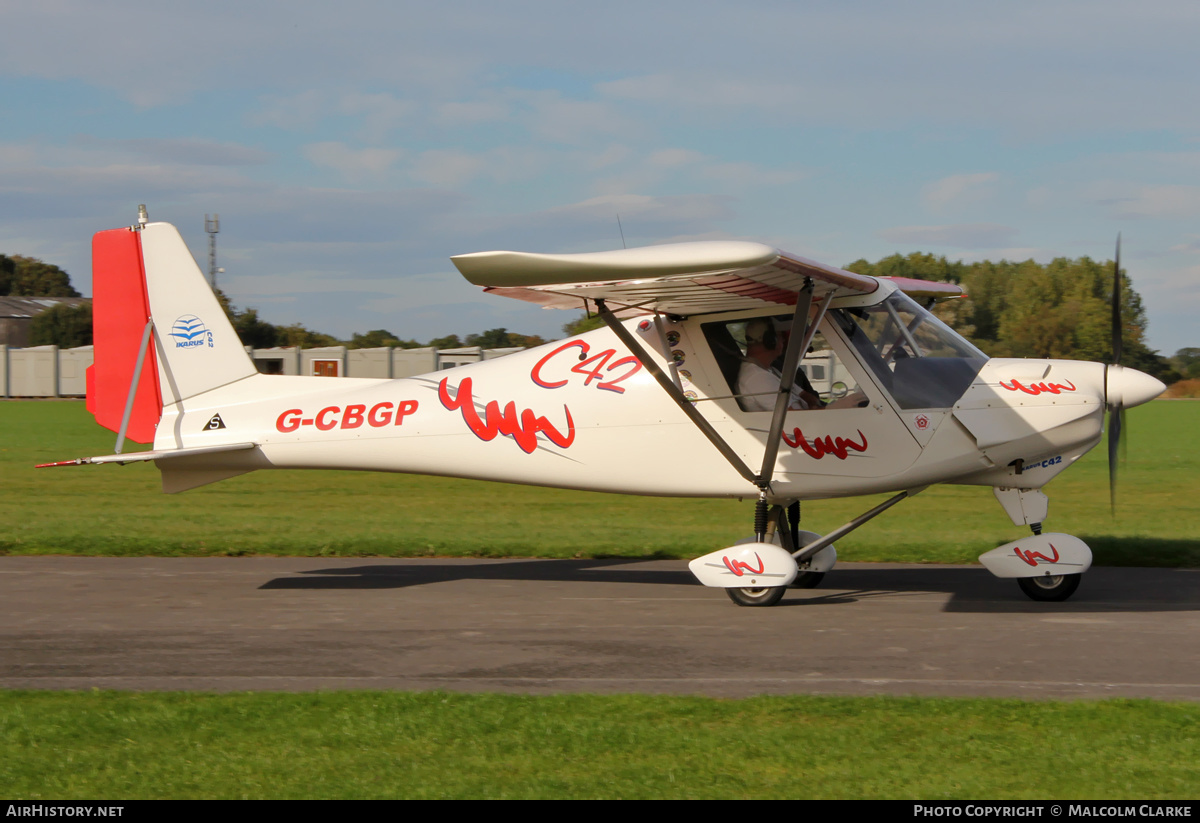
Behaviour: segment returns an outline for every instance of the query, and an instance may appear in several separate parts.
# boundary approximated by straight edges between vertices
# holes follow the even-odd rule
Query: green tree
[[[584,315],[570,322],[569,322],[562,327],[564,333],[568,336],[575,336],[593,330],[604,327],[604,321],[597,315]]]
[[[92,318],[92,308],[90,303],[85,303],[75,306],[59,303],[39,313],[32,319],[30,344],[34,346],[47,345],[56,345],[63,348],[93,345]]]
[[[509,346],[520,346],[526,348],[531,348],[542,345],[546,342],[540,335],[525,335],[514,333],[508,333]]]
[[[255,348],[270,348],[280,345],[280,330],[276,326],[260,319],[256,309],[249,308],[233,314],[232,324],[243,345]]]
[[[329,335],[307,329],[302,324],[297,323],[277,328],[278,336],[277,345],[291,347],[310,348],[334,346],[342,345],[341,341]]]
[[[860,259],[848,265],[845,269],[857,273],[880,277],[901,277],[941,282],[961,282],[966,266],[962,261],[948,261],[945,256],[936,256],[928,253],[914,252],[906,256],[896,253],[873,263]]]
[[[457,335],[449,335],[447,336],[433,339],[426,345],[438,349],[450,349],[463,347],[463,344]]]
[[[1187,378],[1195,378],[1200,377],[1200,348],[1194,347],[1186,347],[1178,350],[1171,359],[1172,364],[1181,375]]]
[[[503,348],[513,345],[510,341],[509,334],[505,328],[498,328],[485,331],[478,335],[472,334],[467,336],[466,341],[466,346],[478,346],[486,349]]]
[[[10,256],[0,255],[0,296],[43,296],[76,297],[82,296],[71,286],[69,274],[55,265],[46,263],[36,258],[14,255]]]
[[[967,264],[919,252],[904,256],[894,254],[875,263],[859,259],[846,268],[861,274],[960,282],[967,297],[943,302],[936,308],[937,315],[993,356],[1077,359],[1110,363],[1112,359],[1111,305],[1112,297],[1112,261],[1058,258],[1045,265],[1032,261],[983,261]],[[1169,363],[1145,345],[1146,316],[1142,300],[1122,272],[1121,287],[1123,363],[1166,380],[1175,374]]]
[[[368,331],[364,334],[354,333],[347,346],[352,349],[388,347],[405,347],[399,339],[389,331],[382,329]]]

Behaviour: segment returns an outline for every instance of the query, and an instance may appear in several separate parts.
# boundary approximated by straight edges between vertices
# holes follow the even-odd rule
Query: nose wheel
[[[1034,601],[1045,602],[1059,602],[1067,599],[1077,590],[1081,578],[1081,574],[1065,574],[1061,575],[1050,575],[1018,578],[1017,582],[1024,593]]]
[[[738,605],[750,607],[757,606],[773,606],[781,600],[786,590],[784,586],[778,587],[740,588],[729,588],[725,590],[730,599]]]

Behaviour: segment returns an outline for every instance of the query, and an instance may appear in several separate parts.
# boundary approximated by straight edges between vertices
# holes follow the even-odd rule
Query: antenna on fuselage
[[[622,247],[623,249],[627,248],[619,215],[617,212],[616,217],[622,242]]]

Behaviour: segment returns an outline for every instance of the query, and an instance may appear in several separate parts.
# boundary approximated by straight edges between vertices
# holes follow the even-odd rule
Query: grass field
[[[443,693],[159,694],[0,692],[0,784],[6,796],[26,799],[111,798],[653,798],[1188,799],[1200,796],[1199,746],[1200,706],[1132,701],[1029,703],[1012,700],[940,700],[905,698],[764,697],[733,701],[689,697],[472,695]]]
[[[393,556],[694,557],[745,536],[752,530],[753,502],[643,498],[406,475],[342,472],[258,472],[178,495],[162,495],[157,470],[148,465],[77,467],[34,471],[34,463],[111,452],[115,436],[95,424],[79,401],[0,403],[0,554]],[[1077,534],[1090,544],[1100,565],[1200,566],[1195,496],[1200,492],[1200,456],[1194,432],[1200,429],[1200,401],[1157,401],[1127,412],[1128,447],[1116,517],[1110,516],[1106,456],[1100,446],[1046,488],[1052,503],[1046,529]],[[988,549],[1028,533],[1012,525],[987,488],[940,486],[898,506],[837,544],[843,560],[968,563]],[[826,533],[883,497],[813,502],[805,505],[806,528]]]

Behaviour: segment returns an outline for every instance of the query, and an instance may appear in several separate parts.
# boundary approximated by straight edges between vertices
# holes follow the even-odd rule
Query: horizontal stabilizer
[[[256,447],[256,443],[237,443],[204,447],[163,450],[155,450],[81,458],[44,464],[37,464],[36,468],[113,463],[121,464],[154,460],[167,460],[175,458],[190,457],[225,452],[251,449]]]

